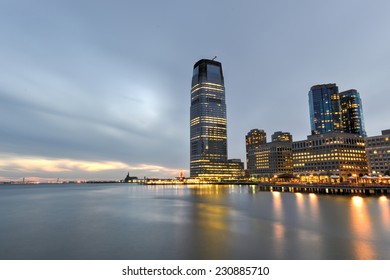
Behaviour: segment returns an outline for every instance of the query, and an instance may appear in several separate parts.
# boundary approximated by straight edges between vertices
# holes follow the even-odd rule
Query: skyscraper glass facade
[[[337,84],[324,84],[322,85],[317,85],[313,86],[309,92],[309,108],[310,112],[311,134],[313,135],[318,134],[322,134],[328,132],[342,132],[342,126],[341,116],[340,99]]]
[[[218,178],[228,176],[227,159],[227,130],[225,94],[224,80],[221,63],[213,60],[203,59],[194,64],[192,80],[191,97],[190,122],[190,177],[213,177]]]
[[[342,127],[344,132],[349,133],[357,134],[363,137],[366,137],[363,114],[362,103],[359,92],[355,89],[351,89],[340,93],[340,102],[342,114]]]

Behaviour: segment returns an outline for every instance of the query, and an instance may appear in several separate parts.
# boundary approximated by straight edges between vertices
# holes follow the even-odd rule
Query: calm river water
[[[66,185],[0,185],[0,259],[337,259],[390,259],[390,203],[387,197],[332,196],[309,194],[269,192],[259,192],[252,186],[150,186],[126,184],[70,184]]]

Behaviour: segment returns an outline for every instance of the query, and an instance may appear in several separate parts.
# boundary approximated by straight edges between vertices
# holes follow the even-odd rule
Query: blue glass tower
[[[332,84],[314,85],[310,90],[308,94],[309,96],[310,124],[311,122],[311,135],[322,134],[328,132],[341,132],[342,130],[341,110],[340,105],[340,100],[338,88],[333,82]]]
[[[362,103],[359,92],[355,89],[351,89],[340,93],[340,102],[342,114],[342,127],[344,132],[349,133],[357,134],[363,137],[366,137],[366,133],[365,128],[363,114]]]
[[[213,60],[202,59],[195,63],[193,70],[191,94],[190,125],[190,177],[221,178],[224,174],[229,173],[228,169],[227,150],[227,130],[225,94],[224,80],[221,63]]]

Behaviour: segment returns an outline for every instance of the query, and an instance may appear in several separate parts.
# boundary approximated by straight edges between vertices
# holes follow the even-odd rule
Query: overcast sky
[[[308,99],[307,93],[313,84],[336,83],[341,91],[353,88],[358,90],[362,98],[366,129],[369,136],[379,135],[381,130],[390,128],[390,35],[390,1],[259,1],[198,1],[56,0],[0,0],[0,180],[26,178],[48,180],[52,178],[119,179],[129,174],[141,177],[176,177],[182,169],[189,175],[189,130],[190,88],[193,64],[200,59],[216,57],[222,64],[225,78],[228,126],[228,157],[245,160],[245,134],[252,128],[265,129],[269,139],[273,132],[280,130],[292,132],[294,140],[303,140],[310,133]]]

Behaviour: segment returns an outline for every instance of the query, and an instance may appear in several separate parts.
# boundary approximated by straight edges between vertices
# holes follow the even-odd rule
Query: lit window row
[[[191,91],[192,94],[201,90],[211,91],[215,91],[224,93],[224,89],[215,88],[213,87],[208,87],[203,86],[199,87]]]

